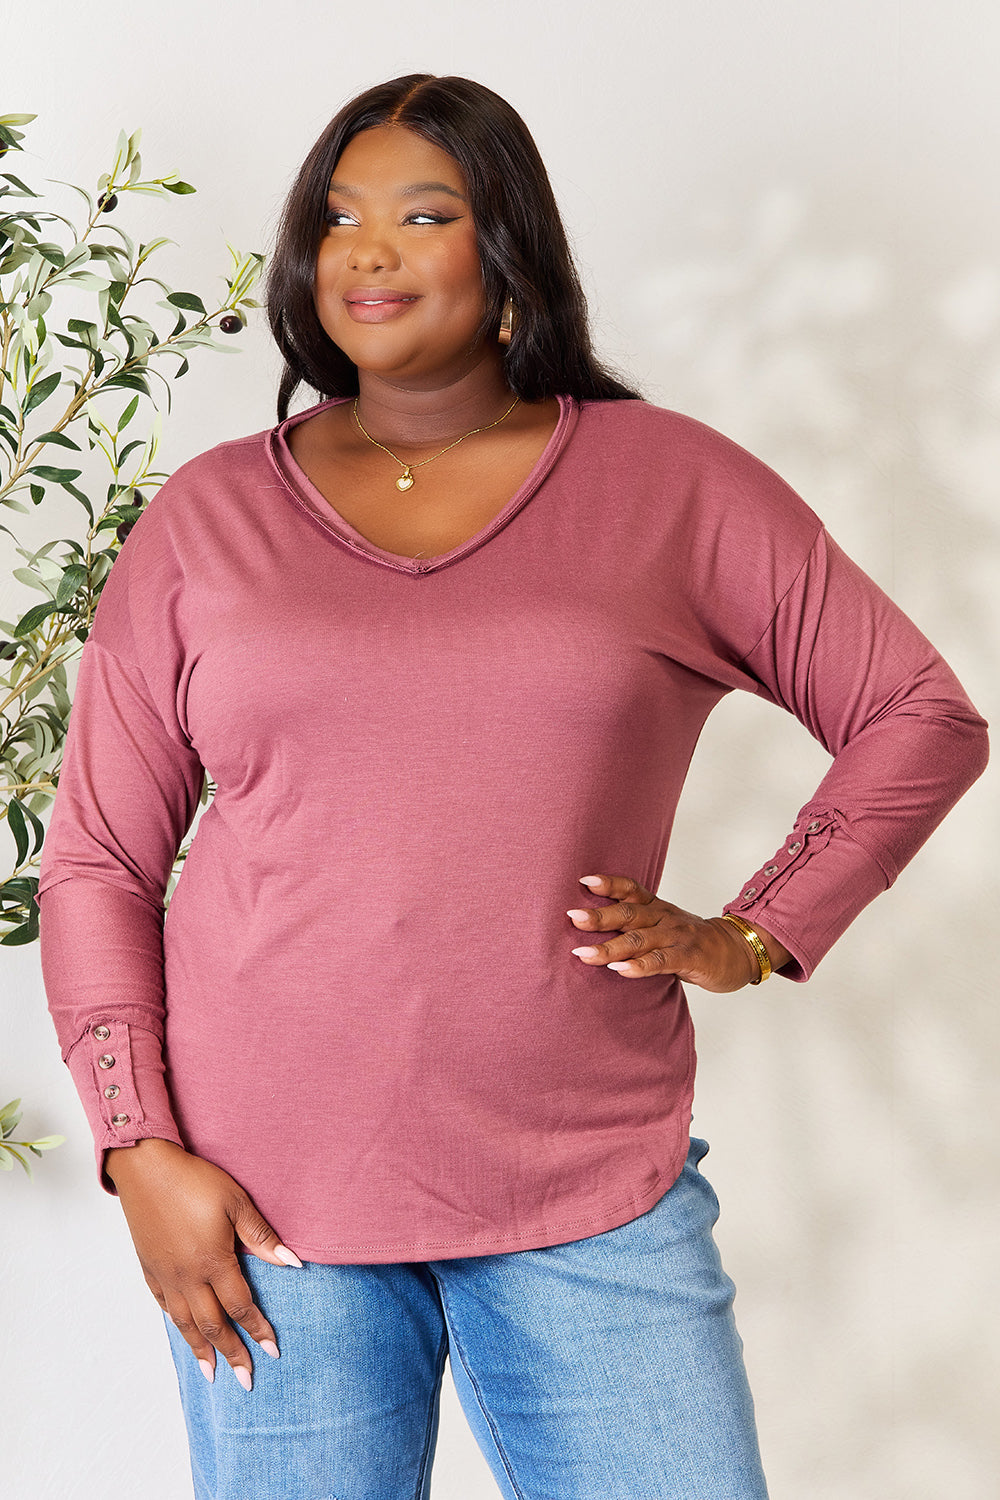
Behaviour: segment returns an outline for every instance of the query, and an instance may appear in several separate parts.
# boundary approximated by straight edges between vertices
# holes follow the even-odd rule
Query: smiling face
[[[378,126],[362,132],[346,146],[335,167],[327,201],[326,226],[317,257],[313,302],[324,330],[363,373],[418,387],[457,379],[483,357],[477,335],[485,307],[479,252],[462,169],[448,153],[403,126]]]

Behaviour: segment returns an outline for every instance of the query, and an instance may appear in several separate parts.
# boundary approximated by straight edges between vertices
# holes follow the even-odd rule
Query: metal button
[[[107,1026],[101,1025],[93,1027],[93,1036],[99,1040],[107,1040],[110,1036],[110,1030]]]
[[[115,1085],[110,1085],[103,1090],[104,1096],[110,1100],[117,1098],[120,1092],[119,1086]]]
[[[756,893],[756,887],[748,887],[743,894],[745,898],[753,897]]]
[[[764,868],[764,874],[770,876],[777,872],[778,866],[773,864]]]
[[[130,1117],[126,1114],[116,1114],[112,1119],[112,1123],[116,1126],[123,1126],[129,1123]]]
[[[807,827],[807,832],[816,832],[820,827],[820,822],[817,820],[809,823]]]
[[[115,1064],[116,1059],[113,1055],[105,1054],[98,1058],[99,1067],[106,1070],[112,1068]]]
[[[802,846],[800,841],[795,841],[788,845],[789,853],[793,854],[797,853]]]

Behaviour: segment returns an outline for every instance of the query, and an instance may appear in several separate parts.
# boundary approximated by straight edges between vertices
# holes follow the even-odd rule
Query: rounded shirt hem
[[[456,1240],[366,1243],[316,1247],[294,1236],[285,1236],[283,1242],[303,1260],[329,1264],[372,1264],[464,1258],[547,1248],[600,1234],[623,1226],[651,1209],[673,1185],[657,1172],[656,1181],[643,1192],[618,1201],[611,1207],[564,1222],[557,1226],[513,1233],[492,1233]],[[683,1145],[685,1154],[689,1146],[685,1139]]]

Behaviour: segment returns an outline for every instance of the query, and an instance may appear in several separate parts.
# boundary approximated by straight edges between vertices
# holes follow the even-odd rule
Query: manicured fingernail
[[[602,882],[602,877],[598,876],[587,876],[583,877],[580,877],[580,883],[592,888],[599,886]]]
[[[606,967],[617,972],[623,972],[628,968],[631,961],[623,961],[610,963]]]
[[[586,920],[589,914],[586,910],[578,909],[569,909],[567,914],[571,920],[575,921]]]
[[[197,1362],[206,1380],[210,1383],[214,1383],[215,1373],[213,1365],[209,1361],[199,1358]]]
[[[573,954],[582,958],[594,957],[598,955],[599,951],[598,947],[594,946],[583,946],[571,950]]]
[[[279,1351],[275,1342],[269,1339],[259,1340],[259,1347],[271,1357],[275,1359],[279,1358]]]
[[[236,1379],[245,1390],[249,1392],[252,1387],[252,1376],[250,1371],[244,1367],[240,1366],[232,1367]]]
[[[274,1247],[274,1253],[277,1259],[287,1265],[302,1269],[302,1263],[296,1254],[282,1244],[279,1244]]]

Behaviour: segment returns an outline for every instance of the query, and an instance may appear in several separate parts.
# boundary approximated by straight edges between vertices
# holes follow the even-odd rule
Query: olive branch
[[[196,190],[176,174],[143,178],[139,131],[119,134],[112,169],[98,177],[96,199],[80,186],[50,179],[82,197],[88,217],[81,227],[43,205],[43,198],[8,167],[34,114],[0,115],[0,508],[30,516],[51,496],[62,491],[81,507],[79,534],[25,547],[10,526],[0,524],[23,562],[11,576],[44,597],[14,621],[0,620],[0,815],[12,837],[10,875],[0,866],[0,945],[22,945],[38,939],[37,872],[45,831],[40,817],[56,793],[71,706],[66,669],[82,652],[103,586],[123,540],[167,475],[154,467],[163,426],[152,383],[170,411],[173,391],[162,369],[169,355],[177,360],[173,381],[188,373],[190,355],[200,347],[235,353],[225,340],[244,329],[264,256],[228,248],[232,261],[225,297],[210,309],[195,291],[174,290],[148,269],[155,254],[173,241],[163,237],[137,243],[110,218],[128,193],[187,196]],[[0,1110],[0,1168],[47,1149],[62,1138],[12,1143],[20,1100]],[[147,303],[159,290],[155,306],[170,315],[172,326],[157,329]],[[201,799],[204,806],[214,789],[207,776]],[[188,851],[179,851],[171,884]]]

